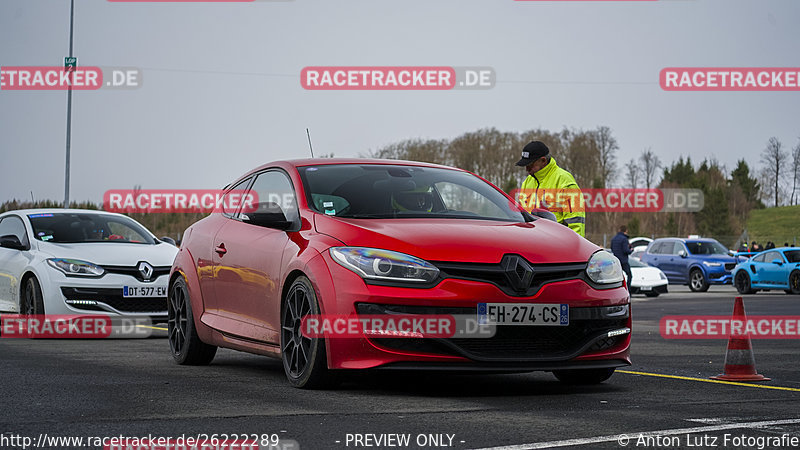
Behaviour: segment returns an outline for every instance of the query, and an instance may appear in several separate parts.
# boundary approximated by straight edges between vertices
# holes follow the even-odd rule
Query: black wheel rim
[[[187,297],[184,289],[180,286],[176,285],[171,291],[168,307],[168,331],[170,346],[173,354],[179,354],[183,351],[187,337],[188,316],[186,306],[186,301]]]
[[[298,379],[304,372],[309,362],[312,344],[312,339],[303,335],[300,328],[303,317],[309,314],[312,310],[310,293],[305,285],[298,283],[289,291],[283,313],[282,330],[282,348],[284,364],[290,376]]]
[[[34,304],[35,300],[35,296],[33,290],[34,290],[29,281],[29,283],[25,290],[25,303],[23,313],[25,315],[35,315],[35,308]]]
[[[790,289],[795,293],[800,293],[800,273],[796,272],[791,274],[790,279]]]
[[[749,285],[746,274],[740,272],[740,273],[737,274],[736,279],[736,286],[739,292],[742,293],[749,290]]]

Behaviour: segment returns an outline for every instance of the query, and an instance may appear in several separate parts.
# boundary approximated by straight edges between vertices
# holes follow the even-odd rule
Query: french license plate
[[[565,304],[541,304],[519,303],[479,303],[477,309],[478,324],[519,325],[550,326],[569,326],[569,306]]]
[[[167,285],[161,286],[123,286],[123,297],[167,297]]]
[[[651,291],[652,289],[652,287],[650,286],[643,286],[639,288],[641,289],[639,290],[644,291]]]

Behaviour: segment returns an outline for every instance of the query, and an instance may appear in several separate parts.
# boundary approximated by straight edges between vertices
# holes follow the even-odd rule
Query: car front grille
[[[725,270],[730,272],[730,271],[734,270],[733,269],[736,265],[736,263],[725,263],[724,266]]]
[[[604,307],[570,308],[570,324],[566,326],[497,326],[495,335],[490,338],[371,338],[376,344],[393,350],[465,357],[475,361],[488,362],[531,361],[554,361],[570,359],[584,353],[611,349],[628,338],[625,334],[609,337],[607,332],[628,327],[628,309],[622,317],[602,318]],[[469,314],[478,317],[475,308],[420,307],[392,305],[358,304],[357,311],[361,314],[376,314],[382,309],[384,314],[443,314],[460,315]]]
[[[509,296],[533,296],[543,285],[554,282],[582,278],[587,263],[545,264],[532,264],[518,255],[508,254],[503,257],[500,263],[470,263],[448,262],[431,262],[439,269],[442,278],[453,278],[492,283]]]
[[[99,304],[104,304],[109,306],[115,310],[126,313],[147,313],[151,314],[156,313],[163,314],[167,314],[167,299],[164,297],[158,298],[136,297],[123,297],[121,288],[99,288],[95,289],[83,288],[62,287],[61,290],[67,304],[74,308],[89,311],[102,311],[106,310]]]
[[[144,277],[136,266],[101,266],[106,272],[111,273],[126,275],[130,276],[142,282],[145,282]],[[153,266],[153,273],[149,280],[150,281],[154,281],[159,277],[163,275],[168,275],[171,269],[171,266]]]

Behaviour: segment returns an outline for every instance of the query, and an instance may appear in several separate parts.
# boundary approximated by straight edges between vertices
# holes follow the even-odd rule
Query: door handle
[[[219,254],[219,256],[222,256],[227,253],[227,251],[224,245],[224,243],[221,243],[220,245],[215,248],[215,252]]]

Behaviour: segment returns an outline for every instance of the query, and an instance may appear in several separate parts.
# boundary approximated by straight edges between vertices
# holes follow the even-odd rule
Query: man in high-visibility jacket
[[[554,214],[558,222],[567,226],[581,236],[585,237],[585,211],[584,202],[579,188],[572,175],[567,171],[559,167],[550,155],[549,149],[542,141],[532,141],[523,148],[521,160],[515,165],[524,167],[529,176],[524,180],[519,195],[520,202],[526,210],[530,211],[535,208],[547,209]]]

